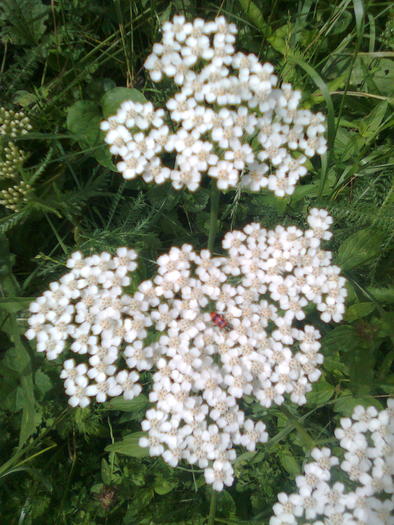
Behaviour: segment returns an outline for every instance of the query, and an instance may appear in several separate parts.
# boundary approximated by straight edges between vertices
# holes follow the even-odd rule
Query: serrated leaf
[[[101,100],[102,112],[105,119],[114,115],[115,115],[121,104],[126,101],[130,100],[134,102],[145,103],[146,99],[142,93],[138,90],[133,88],[117,87],[111,89],[104,94]]]
[[[383,234],[368,228],[359,231],[353,234],[344,241],[339,248],[337,259],[337,264],[345,271],[364,264],[376,256],[380,253],[381,245],[383,238]]]
[[[94,146],[98,143],[100,135],[100,122],[102,118],[100,110],[97,104],[93,101],[81,100],[76,102],[67,109],[67,128],[76,136],[77,140],[90,146]]]
[[[375,310],[376,306],[373,302],[363,302],[357,303],[352,305],[347,308],[344,318],[346,321],[351,322],[366,316]]]
[[[356,406],[361,405],[365,407],[371,406],[375,406],[379,411],[383,408],[381,403],[372,396],[353,397],[350,395],[344,395],[337,399],[334,405],[334,410],[342,415],[346,417],[350,417],[352,415],[353,411]]]
[[[224,490],[218,493],[216,507],[219,515],[223,515],[230,516],[236,512],[236,505],[234,500],[231,494],[226,490]]]
[[[333,395],[336,389],[332,385],[322,380],[317,383],[313,385],[312,391],[306,394],[308,404],[320,405],[328,401]]]
[[[125,436],[122,441],[117,442],[107,446],[105,449],[108,452],[113,452],[122,454],[131,457],[140,458],[149,456],[149,448],[144,448],[139,446],[139,439],[148,435],[144,432],[137,432]]]
[[[360,131],[361,135],[365,137],[369,140],[373,139],[377,134],[379,132],[379,128],[383,120],[388,107],[388,102],[383,101],[377,105],[366,118],[360,121]]]
[[[374,299],[382,303],[385,303],[390,304],[394,303],[394,287],[381,288],[375,287],[367,287],[367,291],[372,295]]]
[[[394,62],[388,58],[383,58],[378,60],[373,56],[367,56],[363,55],[357,57],[351,72],[351,83],[356,85],[358,87],[364,86],[370,82],[373,86],[379,90],[380,94],[392,97],[394,93]]]
[[[144,410],[149,404],[147,397],[142,394],[131,400],[127,400],[121,397],[114,398],[107,402],[103,406],[104,408],[110,410],[116,410],[126,412],[131,412]]]
[[[354,348],[358,346],[359,342],[359,338],[354,327],[349,325],[343,325],[333,329],[324,336],[322,340],[322,347],[325,351],[334,352],[339,351],[343,352],[350,351]]]
[[[297,475],[300,474],[301,470],[299,465],[297,461],[293,455],[288,451],[283,451],[279,453],[279,458],[280,462],[287,472],[293,475]]]
[[[164,495],[169,493],[170,492],[177,486],[177,482],[171,480],[165,479],[161,474],[156,477],[153,488],[156,493],[160,495]]]
[[[184,192],[183,199],[184,206],[186,210],[194,213],[199,212],[207,208],[208,203],[209,199],[209,192],[206,188],[201,188],[196,192],[192,194]]]
[[[265,22],[264,17],[262,12],[256,4],[251,0],[238,0],[246,16],[250,21],[256,27],[265,35],[270,34],[270,26]]]
[[[101,462],[101,477],[104,484],[105,485],[110,485],[112,481],[112,469],[108,461],[104,458],[103,458]]]
[[[51,380],[50,380],[49,376],[45,374],[42,370],[37,370],[35,374],[34,375],[34,383],[35,385],[42,397],[49,391],[51,390],[52,386]]]

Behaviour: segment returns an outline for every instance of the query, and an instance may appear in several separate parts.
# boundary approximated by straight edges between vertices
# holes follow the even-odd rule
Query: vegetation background
[[[125,245],[136,248],[147,263],[139,269],[138,281],[148,277],[153,270],[152,260],[172,245],[190,242],[198,249],[206,247],[209,222],[209,191],[206,186],[193,193],[134,181],[126,182],[115,171],[98,125],[128,93],[118,87],[137,89],[158,106],[163,104],[172,88],[166,82],[159,88],[150,81],[142,66],[154,42],[160,39],[160,24],[177,13],[210,19],[221,13],[239,27],[238,50],[257,54],[262,60],[273,63],[280,78],[303,91],[303,105],[327,114],[329,153],[309,164],[310,172],[290,198],[279,199],[265,191],[256,194],[229,192],[221,198],[216,250],[222,233],[255,220],[270,228],[280,223],[304,225],[309,207],[326,207],[335,218],[334,236],[329,246],[348,281],[349,295],[345,320],[339,326],[326,326],[314,319],[323,335],[324,373],[309,395],[307,406],[265,409],[249,399],[245,408],[254,418],[266,421],[271,439],[255,453],[240,452],[236,464],[237,481],[218,496],[215,524],[267,524],[279,491],[291,491],[312,446],[333,445],[333,431],[339,418],[350,413],[355,404],[385,406],[385,397],[394,395],[393,304],[393,177],[394,153],[390,141],[394,120],[394,12],[390,1],[346,0],[254,0],[201,1],[197,0],[2,0],[0,7],[0,107],[23,112],[31,119],[32,131],[18,138],[0,135],[0,187],[3,203],[11,188],[15,189],[14,208],[0,206],[0,426],[0,522],[5,525],[53,524],[202,525],[208,521],[210,493],[200,472],[185,465],[172,470],[160,459],[146,457],[133,438],[121,438],[137,432],[147,404],[144,395],[131,402],[113,401],[83,409],[70,409],[59,376],[59,363],[45,361],[23,337],[29,302],[66,271],[64,262],[73,251],[98,252]],[[6,157],[9,141],[19,150],[19,161],[10,164]],[[11,168],[13,178],[3,175]]]

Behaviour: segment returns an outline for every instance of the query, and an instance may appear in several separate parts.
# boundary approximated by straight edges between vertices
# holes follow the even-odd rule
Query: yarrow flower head
[[[197,254],[189,244],[174,248],[157,259],[157,273],[153,279],[142,282],[132,297],[122,292],[122,287],[129,284],[127,273],[135,268],[135,252],[122,248],[114,258],[107,254],[83,258],[78,251],[67,263],[72,270],[31,306],[29,338],[37,337],[37,349],[47,352],[49,358],[55,358],[62,352],[68,338],[72,338],[71,351],[90,355],[89,364],[66,360],[62,374],[71,404],[85,406],[93,395],[100,403],[109,396],[122,394],[128,399],[139,393],[138,371],[153,368],[153,384],[149,399],[153,405],[147,412],[141,428],[148,434],[139,441],[154,456],[161,455],[172,467],[185,460],[204,469],[206,479],[217,491],[233,482],[232,462],[236,456],[234,446],[241,445],[251,451],[268,439],[264,423],[249,420],[238,403],[244,395],[254,396],[264,407],[282,404],[287,398],[299,405],[304,404],[312,383],[320,377],[319,365],[324,361],[320,352],[320,332],[306,321],[305,307],[312,302],[319,310],[323,321],[341,321],[346,293],[338,267],[331,265],[331,254],[320,247],[321,239],[328,238],[331,219],[324,211],[313,209],[308,219],[311,228],[303,231],[293,226],[266,230],[256,223],[247,225],[242,231],[233,231],[225,235],[222,245],[226,254],[216,258],[206,249]],[[118,372],[116,362],[121,356],[129,368]]]
[[[175,189],[186,188],[193,191],[198,188],[204,174],[216,179],[218,188],[224,190],[240,185],[254,192],[266,187],[278,196],[291,195],[298,180],[308,172],[305,166],[307,158],[326,151],[324,115],[299,108],[301,93],[285,82],[280,87],[271,63],[261,64],[256,55],[237,52],[234,47],[237,30],[235,24],[228,24],[223,16],[207,22],[199,18],[187,23],[183,16],[175,16],[173,20],[163,25],[161,42],[154,45],[152,53],[144,64],[154,82],[158,82],[165,76],[173,78],[180,90],[166,103],[166,109],[155,109],[151,103],[124,102],[116,114],[101,124],[111,152],[121,158],[116,166],[126,180],[141,176],[146,181],[160,183],[170,180]]]
[[[270,521],[270,525],[282,525],[304,523],[316,525],[393,525],[394,505],[394,399],[389,399],[386,410],[379,411],[374,407],[357,406],[350,418],[343,418],[339,427],[334,432],[343,451],[343,460],[332,455],[329,448],[313,449],[311,454],[314,461],[304,466],[304,474],[296,478],[298,491],[289,495],[281,492],[278,496],[278,503],[273,506],[274,515]],[[336,481],[338,478],[346,483]]]
[[[136,268],[136,251],[120,247],[114,257],[105,252],[84,258],[80,252],[75,252],[67,262],[70,272],[64,275],[59,281],[51,283],[49,289],[40,297],[30,305],[29,329],[26,333],[27,339],[37,339],[37,351],[46,353],[48,359],[55,359],[67,348],[79,356],[79,364],[72,358],[65,361],[61,376],[64,380],[66,392],[70,397],[68,402],[73,406],[87,407],[92,396],[99,402],[105,402],[108,396],[118,396],[123,394],[126,399],[130,399],[139,394],[142,389],[138,382],[138,374],[134,371],[124,370],[118,371],[117,362],[125,343],[134,341],[137,336],[145,337],[149,319],[137,311],[126,315],[124,309],[128,302],[128,296],[123,292],[123,288],[130,284],[130,278],[127,274]],[[152,365],[146,354],[145,360],[149,369]]]

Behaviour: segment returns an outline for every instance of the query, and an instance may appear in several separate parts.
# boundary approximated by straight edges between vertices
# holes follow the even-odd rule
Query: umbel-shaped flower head
[[[199,18],[188,24],[183,16],[175,16],[173,21],[163,24],[162,41],[153,46],[153,51],[146,61],[145,66],[154,82],[160,82],[164,76],[173,78],[180,91],[167,101],[166,108],[155,109],[151,103],[123,102],[116,115],[101,123],[111,152],[121,158],[116,166],[126,180],[141,175],[145,181],[159,183],[170,180],[175,189],[186,188],[193,191],[198,188],[204,174],[216,179],[218,188],[224,190],[240,185],[252,191],[268,188],[278,196],[291,195],[298,180],[308,172],[305,166],[307,158],[326,151],[324,115],[298,108],[302,94],[284,82],[280,87],[272,65],[268,63],[261,64],[256,55],[237,52],[234,47],[237,30],[235,25],[228,24],[222,16],[209,23]]]
[[[147,436],[141,439],[141,446],[148,447],[151,455],[161,455],[171,466],[185,460],[204,469],[206,479],[217,491],[233,482],[234,445],[241,445],[252,451],[268,438],[264,423],[249,420],[239,404],[244,395],[252,396],[265,407],[283,404],[287,398],[299,405],[306,403],[306,395],[320,375],[319,366],[324,359],[320,352],[320,332],[306,321],[305,307],[314,304],[325,322],[342,320],[346,291],[338,267],[331,265],[331,254],[320,247],[321,240],[330,238],[329,228],[332,221],[325,210],[312,209],[308,219],[310,229],[303,231],[293,226],[266,230],[256,223],[226,234],[223,241],[224,256],[215,257],[206,249],[197,254],[190,245],[172,248],[157,259],[157,274],[150,280],[142,282],[132,297],[121,289],[129,284],[128,273],[136,268],[135,251],[121,248],[114,257],[106,253],[85,258],[78,252],[66,263],[71,270],[31,305],[30,328],[26,335],[38,341],[37,350],[46,351],[49,358],[57,358],[68,346],[77,356],[66,360],[61,374],[72,405],[86,406],[93,396],[99,402],[121,394],[130,399],[141,392],[137,372],[153,368],[153,383],[149,398],[153,405],[142,424]]]
[[[304,474],[296,477],[297,492],[291,494],[279,493],[278,502],[273,507],[274,515],[270,520],[270,525],[304,524],[308,523],[316,525],[334,524],[349,525],[392,525],[394,521],[394,399],[389,399],[387,409],[379,411],[374,407],[356,406],[350,418],[342,418],[339,427],[334,431],[340,445],[342,461],[327,448],[314,448],[311,453],[313,460],[304,466]]]

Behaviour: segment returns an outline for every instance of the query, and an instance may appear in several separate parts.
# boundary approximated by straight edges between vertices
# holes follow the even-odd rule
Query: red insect
[[[226,320],[224,316],[216,312],[210,312],[211,319],[214,324],[218,327],[222,329],[224,329],[228,331],[232,329],[232,328],[228,321]]]

